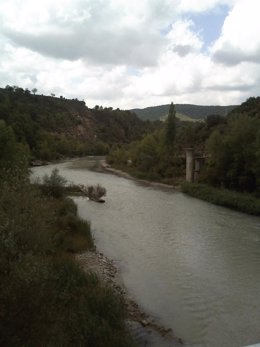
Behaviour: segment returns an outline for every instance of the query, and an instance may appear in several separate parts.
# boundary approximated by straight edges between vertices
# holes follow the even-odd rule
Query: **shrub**
[[[69,198],[65,198],[61,200],[58,205],[58,215],[61,216],[67,215],[69,214],[75,216],[77,215],[77,206],[73,200]]]
[[[93,239],[91,234],[90,225],[88,222],[81,219],[71,214],[66,215],[61,217],[57,221],[59,230],[63,231],[63,235],[61,241],[61,246],[62,250],[71,252],[76,253],[81,252],[88,249],[92,249],[94,246]]]
[[[54,168],[50,176],[46,175],[43,177],[41,190],[42,189],[43,194],[56,198],[61,198],[65,193],[65,186],[67,182],[67,180],[59,174],[58,168]]]
[[[100,185],[99,184],[95,186],[86,186],[80,185],[81,190],[84,195],[85,195],[90,199],[95,201],[99,201],[102,197],[106,195],[106,189]]]

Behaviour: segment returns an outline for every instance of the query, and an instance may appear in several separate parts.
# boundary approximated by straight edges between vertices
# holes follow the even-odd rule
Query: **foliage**
[[[166,121],[165,134],[165,141],[166,145],[168,148],[172,148],[174,144],[176,135],[176,112],[173,103],[171,103],[169,110],[168,116]]]
[[[93,242],[84,245],[78,242],[80,237],[86,240],[91,237],[89,224],[84,221],[78,220],[76,216],[76,206],[71,200],[50,198],[42,195],[36,187],[29,184],[28,180],[18,177],[10,182],[0,180],[0,308],[0,346],[32,346],[69,346],[118,347],[131,345],[124,323],[125,313],[121,299],[101,284],[95,275],[91,273],[85,274],[76,262],[64,251],[68,250],[73,251],[83,250],[82,246],[93,247]]]
[[[238,115],[245,114],[251,117],[260,117],[260,97],[251,97],[249,98],[239,106],[235,108],[229,113],[229,117],[235,117]]]
[[[109,153],[108,159],[109,163],[127,171],[137,177],[142,179],[159,180],[167,183],[171,183],[172,179],[183,174],[184,166],[184,160],[179,156],[180,151],[177,147],[173,147],[173,144],[166,145],[167,142],[165,129],[161,129],[145,136],[142,140],[134,142],[125,148],[117,148]],[[128,161],[130,160],[130,167]]]
[[[43,178],[42,182],[41,189],[44,194],[55,198],[59,198],[63,196],[64,196],[65,190],[65,186],[67,182],[67,180],[59,174],[58,168],[54,168],[50,176],[46,175]]]
[[[113,144],[127,143],[136,139],[140,138],[151,129],[156,127],[149,122],[144,122],[139,119],[128,111],[117,110],[99,107],[92,110],[85,106],[85,102],[74,99],[70,100],[63,97],[59,98],[52,96],[45,96],[36,94],[37,88],[32,89],[32,95],[29,90],[25,90],[16,86],[6,86],[5,90],[0,88],[0,120],[3,120],[7,126],[12,128],[16,141],[28,148],[32,159],[39,159],[48,161],[64,157],[68,157],[88,155],[106,155]]]
[[[20,144],[16,141],[14,133],[11,127],[6,125],[4,121],[0,120],[0,177],[7,176],[7,177],[15,171],[19,170],[20,174],[27,174],[28,154],[28,148],[22,144]]]
[[[208,182],[211,184],[237,190],[253,192],[259,190],[260,158],[260,118],[247,116],[242,114],[234,118],[233,117],[229,118],[227,126],[222,134],[218,131],[214,131],[207,142],[207,149],[210,155],[209,161],[206,174]]]
[[[85,221],[81,219],[77,216],[77,207],[75,203],[71,199],[67,198],[57,199],[51,201],[52,209],[55,213],[56,218],[53,224],[53,228],[57,231],[56,244],[60,251],[65,251],[74,253],[78,253],[83,251],[87,249],[93,249],[94,245],[93,241],[89,222]]]
[[[200,199],[219,205],[224,206],[243,212],[255,215],[260,215],[260,199],[255,197],[250,194],[242,193],[221,188],[222,189],[212,187],[208,185],[202,184],[195,184],[186,182],[182,184],[182,191],[185,193]]]
[[[98,201],[100,201],[101,198],[106,195],[106,189],[100,185],[93,186],[93,185],[91,186],[86,186],[88,187],[81,186],[81,189],[84,194],[91,200]]]
[[[110,152],[108,159],[110,163],[139,177],[169,182],[171,178],[174,182],[176,177],[184,175],[185,163],[185,148],[193,148],[195,153],[206,154],[207,158],[206,166],[200,176],[200,181],[214,186],[223,187],[233,190],[251,192],[260,195],[260,97],[249,99],[226,116],[215,114],[208,115],[203,122],[181,122],[173,117],[171,122],[164,123],[163,128],[155,131],[142,139],[124,147],[119,147]],[[130,158],[130,168],[127,164]],[[174,114],[174,109],[170,113]]]

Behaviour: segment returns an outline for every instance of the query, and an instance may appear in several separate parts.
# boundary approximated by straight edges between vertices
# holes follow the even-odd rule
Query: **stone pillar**
[[[194,152],[192,148],[187,148],[186,151],[186,181],[189,182],[193,182],[194,180]]]

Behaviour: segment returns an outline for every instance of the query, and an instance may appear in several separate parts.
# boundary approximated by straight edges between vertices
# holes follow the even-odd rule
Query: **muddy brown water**
[[[170,188],[155,187],[105,173],[92,172],[88,168],[95,162],[96,158],[87,158],[32,169],[34,176],[41,176],[57,167],[62,175],[72,182],[84,184],[102,184],[107,190],[106,204],[98,204],[79,197],[75,198],[80,216],[90,220],[97,248],[116,262],[120,269],[123,282],[131,295],[142,307],[160,323],[170,328],[189,345],[202,347],[240,347],[260,342],[260,218],[244,214],[225,208],[216,206],[185,195]]]

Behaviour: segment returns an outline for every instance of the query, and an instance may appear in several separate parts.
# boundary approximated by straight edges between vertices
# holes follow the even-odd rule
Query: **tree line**
[[[111,164],[128,170],[139,177],[164,181],[172,184],[185,176],[185,148],[194,148],[195,152],[202,153],[208,158],[205,166],[200,176],[200,181],[216,187],[223,187],[234,190],[259,193],[260,179],[260,98],[249,98],[249,99],[233,110],[227,116],[211,115],[201,122],[182,122],[177,119],[174,105],[170,104],[167,120],[157,129],[140,140],[125,146],[121,146],[110,152],[108,159]]]

